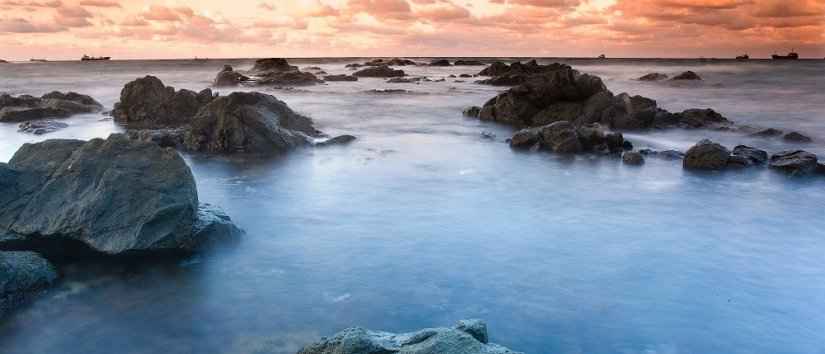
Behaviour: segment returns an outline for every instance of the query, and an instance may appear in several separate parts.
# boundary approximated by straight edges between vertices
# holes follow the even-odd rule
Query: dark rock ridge
[[[219,217],[207,219],[208,212],[199,214],[197,190],[191,171],[177,152],[151,143],[132,140],[121,134],[113,134],[108,139],[78,140],[49,140],[34,144],[25,144],[17,151],[8,164],[0,164],[0,234],[7,234],[0,241],[0,250],[31,250],[55,257],[79,257],[86,253],[114,256],[153,254],[184,254],[198,251],[219,240],[232,241],[240,232],[237,228],[228,226],[229,220]],[[219,221],[227,226],[218,226]]]
[[[731,168],[742,168],[756,166],[763,166],[767,162],[771,169],[797,176],[816,174],[818,167],[818,159],[816,155],[802,150],[780,152],[771,156],[765,151],[748,146],[742,145],[735,147],[732,152],[720,144],[704,139],[687,151],[683,163],[684,169],[701,170],[723,170]]]
[[[608,153],[621,153],[625,148],[625,142],[622,134],[607,132],[598,124],[577,127],[566,121],[558,121],[541,127],[524,129],[516,132],[510,140],[510,146],[515,149],[543,150],[563,154],[574,154],[591,152]]]
[[[41,135],[54,132],[61,129],[67,128],[69,125],[65,123],[57,121],[49,120],[39,120],[35,121],[31,121],[22,123],[18,125],[19,131],[36,135]]]
[[[205,89],[198,93],[184,89],[176,91],[172,86],[165,86],[161,80],[153,76],[147,76],[127,83],[121,91],[120,101],[116,103],[112,112],[115,121],[131,129],[160,128],[179,127],[190,123],[192,119],[202,107],[212,101],[215,97],[210,89]]]
[[[809,137],[797,132],[791,132],[783,136],[783,140],[790,142],[801,143],[807,143],[812,142],[812,139]]]
[[[444,67],[448,66],[452,66],[451,62],[449,60],[445,59],[434,59],[427,65],[432,66],[440,66]]]
[[[324,338],[318,342],[307,346],[300,350],[297,354],[388,354],[392,353],[415,354],[519,354],[498,344],[489,343],[486,323],[480,320],[465,320],[459,322],[456,326],[449,328],[435,328],[425,329],[415,332],[399,334],[368,330],[356,327],[344,330],[328,338]]]
[[[398,77],[402,77],[407,75],[403,70],[397,70],[393,69],[385,65],[367,68],[359,71],[356,71],[353,75],[357,77],[383,78]]]
[[[274,71],[260,74],[255,77],[254,83],[258,85],[290,86],[307,86],[324,82],[315,75],[311,73],[298,71],[295,71]]]
[[[659,81],[664,80],[668,78],[668,75],[660,73],[651,73],[642,76],[637,79],[637,80],[644,81]]]
[[[4,93],[0,94],[0,122],[23,122],[31,120],[36,120],[48,118],[66,118],[76,114],[93,113],[99,112],[103,109],[102,105],[91,97],[73,92],[64,93],[55,91],[44,95],[40,97],[36,97],[28,95],[12,96]]]
[[[702,80],[702,79],[699,75],[692,71],[686,71],[674,77],[670,80]]]
[[[350,75],[340,74],[342,75],[329,75],[324,77],[324,80],[328,82],[343,82],[354,81],[358,81],[358,77]]]
[[[486,65],[482,62],[477,60],[458,60],[453,63],[454,66],[481,66]]]
[[[244,82],[250,81],[250,78],[236,71],[234,71],[233,67],[229,65],[225,65],[223,69],[218,73],[214,81],[213,86],[218,87],[229,87],[236,86]]]
[[[290,65],[286,59],[280,58],[268,58],[256,60],[250,72],[262,74],[262,73],[285,72],[297,71],[299,70],[297,66]]]
[[[535,75],[567,69],[572,69],[570,66],[557,63],[546,65],[540,65],[534,59],[526,63],[515,62],[510,65],[500,62],[495,62],[477,74],[480,76],[490,76],[490,79],[478,81],[478,83],[499,86],[513,86],[525,83],[530,78]]]
[[[724,117],[711,109],[691,109],[678,113],[671,113],[659,108],[654,100],[640,96],[631,96],[625,93],[615,95],[607,89],[599,77],[580,73],[567,65],[553,64],[542,67],[546,71],[524,76],[525,82],[489,100],[482,108],[478,118],[512,125],[518,127],[542,126],[557,121],[567,121],[577,126],[597,123],[614,130],[633,130],[657,128],[724,128],[733,124]]]
[[[398,58],[393,58],[388,60],[379,58],[380,59],[374,59],[364,63],[363,66],[407,66],[416,65],[417,63],[411,60]]]
[[[184,137],[184,146],[191,151],[228,154],[235,153],[251,153],[262,154],[284,152],[300,146],[309,145],[313,137],[317,137],[322,134],[314,128],[310,119],[294,112],[283,102],[273,96],[254,92],[236,92],[227,96],[217,98],[201,110],[193,120]]]
[[[50,262],[34,252],[8,252],[0,251],[0,319],[6,315],[27,302],[40,291],[50,286],[59,276]]]

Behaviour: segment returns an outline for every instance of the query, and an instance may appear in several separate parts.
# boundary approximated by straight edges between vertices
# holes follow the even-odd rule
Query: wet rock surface
[[[818,159],[816,155],[802,150],[796,150],[794,151],[786,151],[780,152],[771,156],[769,162],[769,168],[791,175],[799,176],[812,174],[818,169]]]
[[[20,132],[28,133],[36,135],[41,135],[51,133],[68,127],[69,125],[65,123],[57,121],[49,120],[40,120],[36,121],[32,121],[21,123],[18,127]]]
[[[73,92],[59,92],[55,91],[39,97],[27,95],[14,96],[4,93],[0,94],[0,122],[11,122],[18,123],[33,120],[39,120],[49,118],[65,118],[79,114],[100,112],[103,108],[101,104],[89,96],[80,94]]]
[[[0,251],[0,318],[29,301],[40,291],[52,285],[59,276],[54,267],[48,260],[33,252],[18,252]]]
[[[723,146],[710,140],[706,139],[701,141],[689,149],[685,154],[683,162],[684,169],[699,170],[721,170],[726,169],[731,152]]]
[[[112,114],[116,122],[125,126],[130,129],[150,129],[179,127],[190,123],[192,119],[202,107],[212,101],[215,97],[210,89],[205,89],[198,93],[186,89],[176,90],[170,86],[165,86],[161,80],[153,76],[147,76],[128,83],[122,89],[119,102],[115,104]]]
[[[368,330],[356,327],[344,330],[328,338],[324,338],[318,342],[307,346],[300,350],[297,354],[386,354],[391,353],[426,354],[519,354],[498,344],[489,343],[486,325],[482,320],[465,320],[450,328],[435,328],[425,329],[415,332],[399,334]]]

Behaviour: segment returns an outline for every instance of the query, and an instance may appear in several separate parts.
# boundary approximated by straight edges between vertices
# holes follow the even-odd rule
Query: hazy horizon
[[[372,57],[594,57],[602,54],[615,58],[730,58],[746,53],[757,59],[797,50],[802,58],[825,58],[825,0],[642,0],[333,0],[243,1],[187,0],[138,2],[121,0],[2,0],[0,4],[0,59],[19,61],[37,58],[56,60],[78,60],[83,54],[127,59],[236,58],[282,57],[299,58]]]

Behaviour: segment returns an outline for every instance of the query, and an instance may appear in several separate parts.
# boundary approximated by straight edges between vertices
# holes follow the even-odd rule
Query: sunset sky
[[[744,53],[759,57],[796,50],[804,57],[825,57],[825,0],[406,0],[172,0],[168,1],[92,0],[0,0],[0,59],[25,61],[29,58],[76,59],[84,54],[113,56],[117,59],[137,58],[244,57],[407,56],[594,56],[604,53],[610,57],[729,57]]]

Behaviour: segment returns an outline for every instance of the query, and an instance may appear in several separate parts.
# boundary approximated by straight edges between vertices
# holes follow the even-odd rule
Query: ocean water
[[[360,139],[348,146],[302,150],[273,159],[185,156],[196,177],[201,201],[220,205],[248,233],[236,248],[177,262],[138,265],[86,264],[67,267],[60,285],[0,324],[0,352],[5,354],[188,353],[294,353],[303,345],[353,325],[396,332],[449,324],[464,318],[486,318],[493,341],[525,353],[767,353],[825,353],[825,217],[825,179],[785,177],[763,169],[724,173],[699,174],[682,171],[680,162],[649,159],[642,168],[629,168],[616,159],[584,157],[569,159],[548,154],[512,152],[504,141],[513,132],[511,128],[461,117],[463,107],[482,104],[502,89],[465,82],[389,84],[377,78],[351,83],[335,83],[292,90],[264,89],[313,119],[327,134],[354,134]],[[638,147],[685,149],[706,136],[732,147],[743,142],[774,152],[797,147],[825,155],[825,61],[774,62],[610,60],[568,60],[576,69],[601,76],[612,91],[650,96],[668,110],[711,107],[738,123],[800,131],[816,139],[804,146],[724,132],[675,130],[625,135]],[[204,89],[225,62],[246,70],[252,60],[216,61],[158,61],[87,63],[41,63],[0,65],[0,92],[40,94],[53,90],[71,90],[92,95],[110,109],[124,83],[149,73],[178,88]],[[70,128],[40,138],[16,132],[16,125],[0,124],[0,161],[7,161],[21,144],[48,138],[94,138],[121,130],[98,114],[70,117]],[[691,69],[706,79],[700,83],[638,82],[634,78],[653,71],[672,74]],[[479,71],[481,67],[405,68],[408,73],[435,78]],[[357,60],[291,60],[296,66],[319,66],[331,74],[349,72],[343,65]],[[407,88],[405,94],[374,94],[368,89]]]

